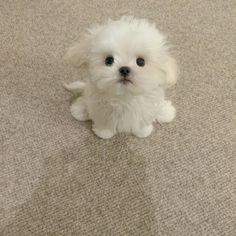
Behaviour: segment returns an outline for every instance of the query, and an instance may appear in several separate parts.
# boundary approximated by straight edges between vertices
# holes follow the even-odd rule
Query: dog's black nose
[[[122,66],[119,70],[120,74],[125,77],[129,75],[130,71],[130,68],[125,66],[123,68]]]

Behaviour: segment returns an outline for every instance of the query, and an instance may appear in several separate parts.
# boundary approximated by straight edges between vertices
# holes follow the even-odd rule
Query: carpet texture
[[[197,1],[151,0],[142,1],[136,0],[91,0],[87,1],[77,0],[9,0],[0,2],[0,190],[0,236],[56,235],[109,236],[123,235],[168,236],[236,236],[236,92],[235,79],[236,63],[236,16],[234,0]],[[148,18],[157,23],[158,27],[168,35],[170,42],[174,45],[173,52],[180,66],[181,75],[177,86],[169,91],[169,95],[177,108],[178,114],[176,119],[173,123],[161,126],[156,124],[154,133],[146,139],[139,139],[122,133],[109,140],[99,140],[91,131],[91,123],[80,123],[72,118],[69,111],[70,94],[63,89],[62,84],[83,77],[83,73],[63,64],[62,58],[66,49],[77,40],[86,27],[109,17],[116,18],[125,14]]]

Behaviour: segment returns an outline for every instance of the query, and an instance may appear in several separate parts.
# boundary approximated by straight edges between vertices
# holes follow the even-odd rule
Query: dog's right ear
[[[72,65],[73,66],[78,67],[84,64],[88,61],[88,42],[85,41],[87,40],[81,40],[80,42],[73,46],[69,48],[64,57],[64,61],[67,63]]]
[[[85,33],[84,34],[79,42],[70,48],[69,48],[64,57],[65,62],[72,65],[76,67],[78,67],[82,65],[86,65],[88,62],[90,55],[91,42],[95,39],[96,35],[103,29],[103,26],[101,25],[94,25],[94,26],[86,30],[88,31]]]

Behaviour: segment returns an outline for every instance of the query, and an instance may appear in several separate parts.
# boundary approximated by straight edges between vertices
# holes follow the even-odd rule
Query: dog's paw
[[[103,139],[108,139],[113,137],[115,133],[112,131],[108,129],[101,129],[94,127],[93,126],[93,130],[95,134],[99,137]]]
[[[133,132],[133,133],[136,137],[143,138],[147,137],[152,133],[153,129],[153,125],[148,125],[150,126],[146,126],[134,131]]]
[[[89,120],[89,116],[84,103],[79,97],[71,106],[70,109],[72,116],[76,119],[80,121],[85,121]]]
[[[163,123],[168,123],[173,121],[176,115],[176,110],[175,108],[170,101],[165,101],[161,106],[157,114],[156,118],[158,122]]]

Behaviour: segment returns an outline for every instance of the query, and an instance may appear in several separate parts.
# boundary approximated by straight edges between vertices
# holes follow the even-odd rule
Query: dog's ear
[[[65,62],[66,62],[76,67],[78,67],[82,65],[86,65],[90,57],[90,54],[91,44],[95,39],[95,38],[98,34],[103,28],[103,26],[101,25],[95,25],[90,28],[88,28],[81,38],[79,42],[70,48],[69,48],[64,57]]]
[[[162,82],[163,87],[168,88],[176,84],[179,71],[178,68],[176,61],[176,60],[169,55],[168,55],[165,60],[160,67],[160,68],[164,73],[163,79]]]
[[[89,46],[88,45],[88,41],[85,40],[87,39],[82,39],[81,41],[68,49],[64,57],[64,61],[69,64],[74,65],[72,66],[78,67],[86,63],[88,59],[88,50]]]

